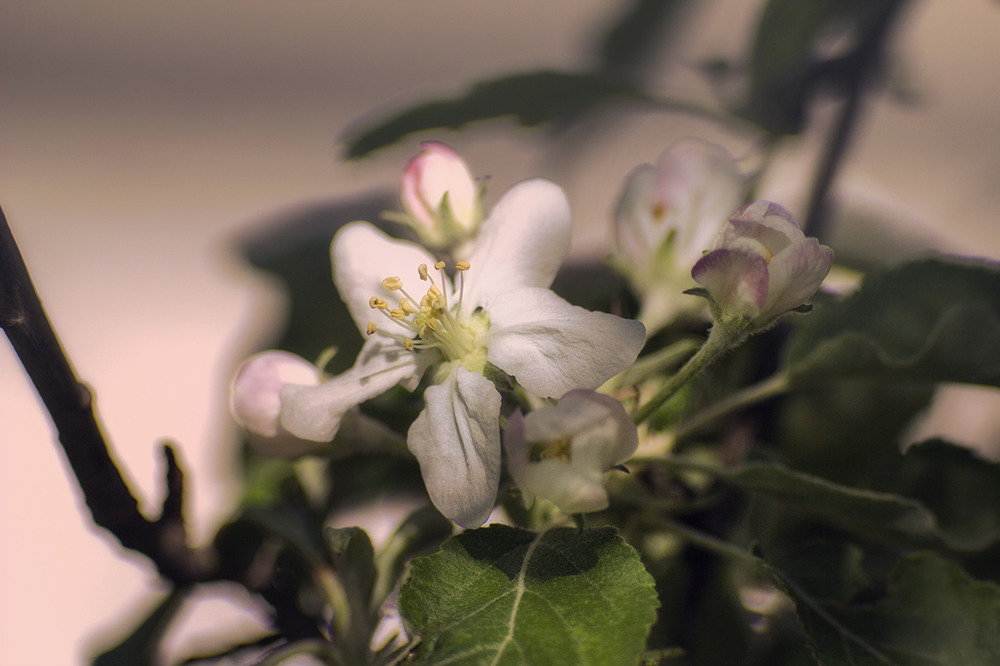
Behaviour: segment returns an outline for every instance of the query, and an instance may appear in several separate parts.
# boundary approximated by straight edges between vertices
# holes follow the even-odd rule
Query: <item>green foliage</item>
[[[841,627],[841,631],[833,631],[830,623],[807,611],[805,622],[820,662],[832,664],[896,664],[900,666],[950,666],[954,664],[985,666],[1000,663],[1000,586],[971,579],[958,565],[932,553],[923,552],[905,556],[890,576],[886,596],[876,602],[830,607],[827,611]],[[844,640],[844,630],[850,633],[851,640]]]
[[[554,71],[538,71],[507,76],[475,84],[462,95],[420,104],[374,124],[349,133],[346,140],[345,158],[358,158],[416,132],[445,128],[457,129],[476,121],[512,116],[520,126],[531,127],[546,122],[569,120],[600,105],[617,100],[650,101],[649,97],[634,85],[604,74]]]
[[[581,531],[561,527],[539,534],[495,524],[489,528],[467,531],[447,541],[439,554],[415,560],[400,596],[400,608],[410,629],[422,639],[417,656],[420,663],[515,663],[637,664],[657,603],[652,584],[635,551],[625,544],[610,527]]]
[[[1000,269],[994,264],[929,259],[910,263],[878,275],[868,276],[859,291],[841,302],[818,309],[799,326],[789,344],[786,365],[793,380],[803,382],[816,379],[863,377],[897,381],[948,381],[1000,386],[1000,298]]]

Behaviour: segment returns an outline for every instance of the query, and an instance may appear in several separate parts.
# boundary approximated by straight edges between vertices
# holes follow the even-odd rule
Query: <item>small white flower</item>
[[[535,180],[517,185],[498,203],[476,239],[467,262],[457,263],[454,283],[436,259],[416,245],[388,237],[367,223],[352,223],[339,230],[331,246],[335,282],[359,330],[369,336],[352,368],[318,386],[287,384],[280,391],[280,426],[304,440],[329,441],[334,435],[346,410],[397,385],[413,391],[426,371],[433,367],[432,384],[425,392],[425,407],[408,432],[408,446],[417,458],[432,502],[443,514],[462,526],[478,526],[487,518],[495,502],[501,463],[499,420],[501,395],[487,375],[494,367],[513,377],[527,392],[551,398],[574,388],[596,388],[633,362],[645,341],[643,324],[573,306],[548,289],[570,245],[569,207],[560,188],[546,181]]]
[[[656,166],[645,164],[638,167],[628,176],[616,214],[618,251],[613,261],[630,282],[642,303],[639,319],[647,326],[648,333],[654,333],[679,315],[703,309],[697,302],[682,295],[685,290],[695,286],[690,276],[690,268],[718,234],[729,216],[744,200],[747,184],[729,153],[720,146],[696,138],[686,138],[674,142],[662,153]]]
[[[567,393],[553,406],[547,406],[523,416],[519,410],[510,417],[504,436],[504,445],[508,454],[508,469],[529,506],[535,496],[551,501],[565,513],[580,513],[598,511],[608,507],[608,498],[604,483],[605,473],[613,467],[626,461],[634,454],[638,445],[637,427],[618,401],[607,395],[585,390],[575,390]]]
[[[691,276],[703,289],[696,292],[708,298],[715,319],[729,327],[750,332],[766,328],[780,315],[803,305],[819,288],[831,268],[834,251],[802,233],[797,220],[783,206],[767,201],[758,201],[740,208],[733,214],[713,248],[693,266]]]

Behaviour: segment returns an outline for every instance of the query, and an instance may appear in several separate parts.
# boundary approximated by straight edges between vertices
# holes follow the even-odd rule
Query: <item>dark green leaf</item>
[[[637,664],[644,647],[646,635],[655,617],[657,602],[652,581],[635,551],[621,540],[612,527],[584,531],[562,528],[538,534],[496,524],[488,528],[467,531],[447,541],[439,553],[415,560],[400,596],[400,609],[409,631],[420,638],[419,663],[508,664]]]
[[[934,554],[918,553],[903,558],[889,579],[887,595],[875,604],[848,607],[840,605],[829,610],[830,615],[858,640],[844,640],[844,635],[807,608],[803,607],[807,629],[818,655],[825,663],[864,666],[871,664],[897,664],[901,666],[989,666],[1000,663],[1000,589],[996,585],[971,579],[958,565]]]
[[[723,478],[728,483],[747,490],[767,496],[799,511],[821,519],[827,523],[865,537],[880,540],[888,539],[926,544],[935,542],[941,537],[935,516],[917,501],[894,494],[874,492],[837,484],[772,464],[750,464],[724,474]]]
[[[376,574],[374,560],[374,549],[370,539],[365,531],[358,527],[339,528],[327,527],[325,533],[327,543],[334,568],[340,577],[349,597],[366,600],[370,597]]]
[[[680,10],[691,4],[689,0],[634,0],[607,33],[600,46],[600,57],[604,67],[614,71],[633,72],[642,66],[657,51],[657,47],[664,43],[673,31],[668,29],[678,27]]]
[[[607,102],[615,100],[649,101],[648,96],[633,85],[601,74],[554,71],[538,71],[512,75],[475,84],[465,93],[457,97],[433,101],[418,105],[391,117],[348,133],[345,139],[347,158],[357,158],[398,141],[406,135],[431,129],[446,128],[456,129],[474,121],[511,116],[522,126],[529,127],[550,121],[570,119]]]
[[[659,464],[679,470],[706,471],[728,484],[760,495],[780,503],[796,513],[818,519],[826,524],[871,540],[907,544],[922,547],[945,547],[963,551],[975,551],[996,542],[1000,532],[996,527],[996,517],[991,509],[985,512],[989,517],[967,517],[963,520],[951,515],[962,510],[943,501],[942,497],[959,498],[956,502],[970,512],[977,512],[973,488],[984,488],[997,473],[996,466],[983,463],[982,468],[967,466],[963,470],[955,465],[932,473],[918,463],[913,464],[914,471],[945,483],[949,480],[970,483],[968,490],[946,490],[934,495],[923,488],[922,494],[948,511],[949,522],[943,525],[935,514],[918,500],[895,493],[873,491],[835,483],[775,464],[753,463],[732,469],[710,468],[681,459],[663,459]],[[981,501],[988,502],[999,492],[992,487],[981,496]],[[919,487],[927,484],[911,482],[900,484]],[[949,457],[961,457],[957,452]]]
[[[790,341],[786,367],[794,381],[850,377],[872,377],[895,381],[948,381],[1000,386],[1000,269],[993,263],[962,263],[934,259],[918,261],[866,279],[858,292],[839,303],[820,308],[803,320]]]
[[[964,447],[955,446],[940,440],[932,440],[909,448],[903,457],[891,489],[916,499],[933,511],[952,542],[969,549],[979,548],[1000,541],[1000,464],[981,459]]]

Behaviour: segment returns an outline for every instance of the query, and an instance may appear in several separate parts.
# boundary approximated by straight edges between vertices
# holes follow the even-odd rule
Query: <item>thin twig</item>
[[[0,324],[39,394],[58,431],[59,441],[76,478],[95,523],[111,532],[124,547],[146,555],[154,562],[162,575],[179,585],[186,585],[211,578],[215,560],[207,551],[195,551],[187,545],[182,513],[183,476],[172,448],[165,446],[168,491],[160,519],[149,521],[139,510],[137,501],[111,455],[95,414],[91,391],[77,377],[44,310],[2,210],[0,208]]]
[[[840,60],[837,65],[848,69],[847,80],[848,90],[836,124],[830,134],[821,159],[810,196],[804,225],[812,236],[825,240],[827,235],[827,198],[837,173],[847,152],[851,137],[858,123],[864,95],[880,70],[890,29],[908,0],[895,0],[885,4],[867,26],[868,30],[861,36],[857,49]]]

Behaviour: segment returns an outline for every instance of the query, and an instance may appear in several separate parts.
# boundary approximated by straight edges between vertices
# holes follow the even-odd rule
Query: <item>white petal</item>
[[[458,365],[442,384],[431,386],[425,392],[426,406],[408,431],[408,446],[417,458],[428,493],[433,503],[442,514],[463,527],[477,527],[487,519],[495,504],[501,461],[499,426],[500,396],[491,382],[481,375],[469,371]]]
[[[502,294],[489,307],[490,327],[487,340],[487,360],[514,377],[526,390],[543,397],[557,397],[569,390],[577,388],[595,389],[631,364],[645,343],[645,328],[641,323],[571,305],[548,289],[526,288]]]
[[[479,232],[472,255],[468,259],[471,267],[466,276],[465,301],[469,309],[486,305],[497,293],[522,287],[549,287],[569,249],[571,230],[569,205],[562,190],[553,183],[542,180],[531,180],[516,185],[498,202]]]
[[[833,252],[829,247],[819,244],[817,239],[810,237],[802,239],[774,257],[768,266],[770,282],[767,310],[773,314],[779,314],[804,303],[817,291],[830,270],[833,258]]]
[[[266,437],[275,437],[280,433],[279,418],[281,405],[279,395],[282,386],[290,383],[318,385],[319,373],[315,366],[297,355],[283,351],[265,351],[257,354],[244,361],[235,374],[231,385],[230,402],[231,411],[235,419],[250,432]]]
[[[402,294],[383,289],[380,282],[387,277],[398,277],[402,279],[404,287],[418,299],[426,290],[427,284],[420,281],[417,270],[420,264],[433,265],[436,259],[414,243],[391,238],[367,222],[352,222],[339,230],[335,235],[331,244],[331,259],[334,281],[359,330],[364,332],[369,321],[383,325],[383,316],[371,309],[369,303],[371,297],[376,296],[388,302],[392,308],[396,308]]]
[[[649,164],[644,164],[637,167],[627,176],[624,189],[621,195],[616,212],[618,253],[630,262],[629,268],[634,264],[645,264],[652,260],[655,251],[666,235],[668,228],[661,219],[654,217],[654,190],[656,174],[655,168]]]
[[[519,487],[536,488],[544,488],[544,494],[539,491],[538,496],[550,500],[564,512],[568,514],[593,512],[605,509],[608,505],[608,497],[604,485],[604,473],[588,473],[561,460],[544,460],[536,463],[529,463],[525,471],[524,484],[518,482]]]
[[[406,352],[400,347],[381,338],[370,338],[364,346],[354,366],[343,373],[318,386],[287,384],[281,389],[281,426],[294,436],[314,441],[330,441],[336,433],[343,415],[351,408],[400,384],[412,389],[426,368],[436,357],[432,354]]]
[[[677,230],[675,249],[678,264],[684,266],[685,271],[697,261],[703,251],[708,250],[732,213],[742,203],[747,187],[746,180],[738,169],[735,161],[724,147],[697,138],[687,137],[673,142],[662,154],[657,165],[657,182],[656,187],[659,203],[665,210],[665,225]]]

